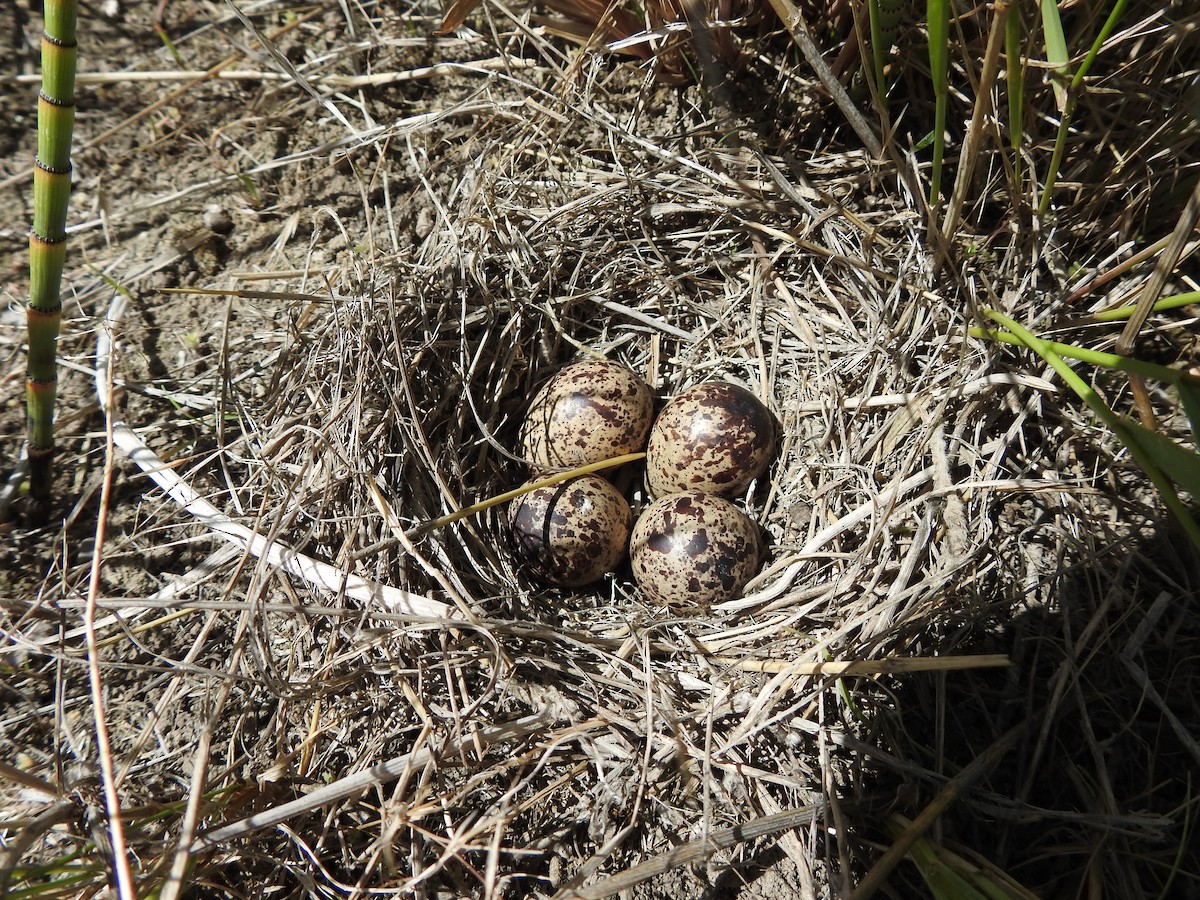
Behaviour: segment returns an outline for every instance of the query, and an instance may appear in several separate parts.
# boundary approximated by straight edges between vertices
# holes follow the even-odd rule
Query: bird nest
[[[888,810],[946,812],[965,844],[986,852],[998,845],[1026,883],[1043,888],[1062,876],[1035,859],[1056,840],[1114,839],[1125,851],[1169,855],[1182,795],[1159,796],[1142,741],[1159,740],[1168,765],[1188,765],[1187,732],[1164,724],[1179,685],[1163,686],[1123,734],[1119,726],[1141,693],[1126,686],[1196,646],[1198,621],[1153,598],[1186,594],[1188,582],[1145,476],[1031,358],[971,333],[983,306],[1044,322],[1072,272],[1051,252],[1037,258],[1020,234],[969,245],[953,278],[930,248],[922,205],[892,162],[869,158],[814,123],[813,84],[780,66],[767,109],[733,92],[710,104],[698,87],[664,87],[600,55],[572,59],[532,39],[497,65],[459,69],[439,110],[394,116],[347,141],[330,119],[314,125],[305,178],[333,178],[351,190],[278,227],[292,270],[216,271],[177,301],[204,312],[205,364],[181,351],[168,391],[121,394],[112,380],[150,383],[134,338],[147,327],[141,307],[112,310],[97,386],[129,433],[117,439],[168,491],[150,491],[108,558],[171,545],[178,576],[137,598],[108,592],[106,685],[118,703],[117,756],[144,762],[127,789],[143,857],[160,854],[162,873],[187,850],[200,886],[251,883],[312,892],[597,896],[637,886],[644,896],[817,895],[862,876]],[[436,520],[514,488],[528,476],[517,452],[519,424],[537,388],[566,363],[587,356],[619,361],[646,378],[658,400],[714,378],[750,388],[775,414],[782,439],[771,468],[736,500],[766,532],[765,565],[741,597],[697,611],[654,605],[622,569],[586,589],[547,587],[512,559],[501,507],[430,529]],[[35,659],[60,632],[24,622],[7,626]],[[1088,750],[1125,750],[1130,769],[1119,778]],[[1176,648],[1154,636],[1145,617],[1171,620]],[[1082,754],[1093,767],[1060,776],[1055,767]],[[987,784],[950,811],[950,801],[980,778]],[[168,401],[185,437],[161,427]]]

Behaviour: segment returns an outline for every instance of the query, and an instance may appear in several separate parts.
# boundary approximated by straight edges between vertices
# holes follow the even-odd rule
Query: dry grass
[[[351,82],[326,95],[350,130],[294,83],[196,85],[153,125],[127,125],[128,159],[169,159],[189,180],[147,185],[78,238],[92,262],[134,299],[118,318],[100,279],[79,268],[66,348],[87,371],[93,332],[115,333],[112,409],[142,440],[215,511],[189,515],[120,457],[106,541],[90,545],[104,446],[102,418],[67,433],[59,526],[10,525],[0,611],[5,706],[0,711],[0,880],[28,896],[93,896],[113,873],[102,786],[115,780],[138,891],[172,896],[598,896],[837,897],[880,878],[892,897],[926,891],[910,864],[866,876],[890,844],[885,813],[926,814],[933,838],[1002,870],[1040,896],[1168,897],[1200,890],[1194,828],[1200,571],[1126,453],[1033,358],[967,336],[978,306],[996,306],[1036,331],[1127,298],[1150,275],[1153,259],[1065,304],[1069,292],[1171,231],[1181,203],[1173,192],[1197,177],[1198,126],[1177,103],[1199,64],[1182,8],[1140,9],[1103,57],[1091,97],[1081,100],[1054,221],[1030,222],[1031,197],[1010,204],[1001,157],[988,150],[948,267],[936,269],[922,207],[890,160],[871,160],[767,14],[742,23],[742,64],[713,91],[663,86],[654,56],[637,69],[606,53],[580,53],[498,4],[480,7],[476,36],[424,45],[437,18],[331,5],[276,42],[306,77],[395,73],[450,60],[485,63],[425,73],[412,91]],[[512,564],[497,511],[410,539],[414,527],[516,485],[525,473],[510,451],[525,403],[559,364],[597,353],[644,372],[660,398],[708,377],[738,380],[766,399],[784,427],[779,459],[744,500],[770,535],[769,564],[744,598],[692,617],[647,605],[625,574],[588,591],[547,590]],[[237,223],[231,237],[211,214],[186,260],[136,242],[136,224],[158,215],[159,233],[198,222],[215,198]],[[115,778],[101,777],[86,664],[89,631],[106,697]],[[1194,364],[1187,311],[1154,317],[1145,351]],[[265,550],[272,540],[357,580],[323,590],[305,561]],[[932,115],[914,86],[894,146]],[[1120,325],[1082,328],[1055,337],[1108,347]],[[1182,435],[1187,425],[1166,395],[1153,397],[1164,431]],[[1030,160],[1044,163],[1054,123],[1031,124]],[[206,35],[208,10],[179,37],[182,48]],[[1172,285],[1196,289],[1186,258]],[[1127,388],[1115,378],[1100,384],[1117,403]],[[289,20],[255,11],[264,32]],[[218,290],[165,296],[156,287]]]

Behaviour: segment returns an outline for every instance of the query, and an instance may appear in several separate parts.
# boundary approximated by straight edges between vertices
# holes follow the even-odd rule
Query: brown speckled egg
[[[595,581],[618,566],[625,556],[632,520],[630,507],[621,493],[602,477],[591,475],[574,478],[564,483],[538,488],[510,502],[508,517],[513,548],[517,557],[531,566],[534,572],[545,580],[565,586],[580,586]]]
[[[521,452],[535,469],[556,467],[571,468],[642,450],[653,419],[653,401],[648,385],[624,365],[603,360],[586,360],[563,367],[535,396],[521,431]]]
[[[638,584],[650,600],[664,605],[702,608],[736,598],[759,569],[762,550],[760,529],[747,515],[727,500],[704,492],[690,491],[670,495],[653,502],[639,517],[630,538],[630,553],[633,573]]]
[[[679,491],[696,490],[731,496],[741,492],[767,468],[775,447],[774,421],[768,409],[750,392],[738,386],[723,382],[707,382],[683,391],[664,407],[652,429],[647,450],[647,470],[650,489],[656,497]]]

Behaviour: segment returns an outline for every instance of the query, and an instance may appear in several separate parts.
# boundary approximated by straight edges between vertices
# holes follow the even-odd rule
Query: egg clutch
[[[621,363],[590,359],[565,366],[535,396],[520,431],[520,452],[532,469],[531,483],[555,469],[571,469],[646,450],[646,484],[653,499],[634,524],[629,501],[608,479],[598,474],[582,475],[557,484],[536,487],[509,503],[507,519],[514,555],[543,580],[569,587],[584,586],[619,568],[628,553],[634,578],[651,601],[675,607],[702,607],[735,598],[759,569],[763,547],[760,527],[731,500],[766,470],[776,447],[775,422],[767,408],[749,390],[724,382],[704,382],[673,396],[656,418],[650,387]]]

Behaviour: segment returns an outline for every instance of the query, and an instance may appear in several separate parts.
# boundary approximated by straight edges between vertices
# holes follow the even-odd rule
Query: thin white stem
[[[443,63],[406,70],[390,71],[357,76],[334,74],[308,76],[307,81],[313,85],[341,90],[368,87],[380,87],[392,84],[474,72],[528,69],[537,66],[534,60],[498,58],[470,62]],[[132,72],[99,72],[77,73],[76,84],[92,86],[135,83],[198,82],[207,80],[261,82],[284,82],[292,80],[286,73],[259,70],[225,69],[214,73],[209,70],[180,70],[176,69]],[[0,75],[0,85],[17,85],[40,84],[41,75]]]
[[[122,822],[115,770],[106,719],[102,676],[95,630],[96,602],[100,592],[100,578],[109,504],[114,471],[115,447],[112,415],[107,406],[105,460],[84,618],[88,663],[89,682],[91,691],[97,754],[99,759],[112,853],[119,897],[123,900],[136,900],[137,895],[130,866]],[[105,383],[105,396],[111,398],[112,384],[110,376]]]
[[[231,676],[223,681],[214,706],[199,737],[194,755],[194,765],[188,793],[188,800],[170,870],[161,890],[160,900],[177,900],[184,886],[189,862],[199,821],[209,766],[214,729],[221,718],[235,681],[234,676],[241,662],[245,634],[253,619],[248,608],[242,610],[234,640],[235,646],[227,670]]]
[[[298,798],[232,823],[221,826],[195,840],[190,849],[194,852],[202,852],[260,830],[278,825],[292,817],[357,794],[371,787],[400,777],[407,772],[428,764],[435,759],[435,752],[427,746],[413,752],[404,754],[342,778]],[[481,728],[474,733],[447,743],[440,754],[451,758],[475,743],[484,747],[508,740],[518,740],[544,730],[548,720],[544,713],[539,712],[503,724]]]
[[[364,579],[307,556],[276,541],[271,541],[231,519],[203,498],[166,463],[154,454],[128,426],[112,420],[108,395],[99,398],[112,427],[115,444],[185,511],[193,516],[218,536],[242,548],[251,554],[331,594],[352,597],[370,606],[381,604],[391,611],[410,614],[415,617],[439,620],[460,618],[459,612],[449,605],[415,593]],[[112,342],[103,329],[98,337],[95,376],[98,394],[101,384],[110,379]],[[116,294],[108,312],[108,323],[116,323],[123,314],[125,302],[123,295]]]

